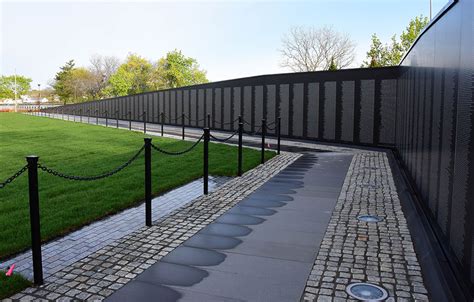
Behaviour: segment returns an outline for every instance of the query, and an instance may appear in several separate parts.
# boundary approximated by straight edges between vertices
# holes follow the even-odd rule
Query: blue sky
[[[42,1],[10,1],[0,0],[0,74],[23,74],[33,79],[33,87],[39,82],[44,87],[66,61],[73,58],[79,66],[87,66],[90,57],[95,54],[116,56],[122,60],[130,53],[136,53],[155,61],[172,49],[181,49],[184,54],[195,58],[208,73],[208,78],[213,81],[263,74],[288,72],[279,66],[281,38],[292,26],[316,26],[332,25],[336,30],[348,33],[355,42],[357,55],[353,67],[359,67],[369,47],[371,34],[376,33],[384,40],[404,29],[410,19],[420,14],[429,15],[429,0],[329,0],[295,1],[145,1],[136,2],[112,1],[107,2],[73,1],[46,2]],[[433,0],[434,15],[448,0]]]

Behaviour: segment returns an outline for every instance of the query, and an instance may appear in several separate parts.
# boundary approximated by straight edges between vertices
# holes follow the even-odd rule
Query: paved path
[[[190,238],[107,299],[109,301],[152,301],[160,297],[157,301],[260,301],[298,301],[303,294],[307,278],[310,273],[330,218],[344,181],[352,156],[348,154],[324,153],[316,154],[312,153],[302,157],[276,175],[253,193],[235,205],[212,223]]]
[[[55,280],[54,273],[55,273],[86,257],[100,249],[129,234],[141,228],[145,224],[144,213],[144,203],[142,205],[125,210],[117,214],[91,224],[69,234],[59,239],[46,244],[42,246],[43,270],[47,282],[51,282]],[[202,195],[202,180],[197,180],[175,189],[161,196],[157,197],[152,200],[152,212],[154,221],[186,205]],[[31,249],[0,264],[0,269],[4,269],[15,263],[15,271],[20,273],[27,278],[33,280],[32,269],[32,262]],[[214,191],[219,186],[231,178],[225,177],[209,177],[209,190]]]
[[[156,221],[152,227],[144,227],[116,241],[88,256],[55,273],[47,280],[43,286],[29,288],[20,293],[13,296],[8,300],[35,300],[42,299],[66,301],[77,300],[97,301],[109,296],[138,275],[223,214],[237,203],[257,189],[283,168],[297,159],[301,155],[287,153],[271,159],[265,165],[261,165],[246,173],[242,176],[228,181],[214,192],[196,199],[190,204]]]
[[[390,301],[427,301],[431,298],[425,287],[424,278],[401,205],[387,155],[377,151],[282,140],[283,145],[345,153],[352,159],[342,185],[331,176],[333,169],[321,170],[306,181],[306,173],[290,168],[280,175],[293,174],[295,181],[286,180],[276,186],[269,183],[274,194],[295,198],[304,195],[304,187],[321,185],[319,189],[306,194],[310,201],[316,192],[337,195],[337,199],[327,200],[327,209],[333,208],[332,214],[314,210],[307,213],[300,208],[291,211],[284,208],[299,204],[291,200],[269,200],[272,194],[265,188],[267,181],[279,180],[280,176],[272,178],[299,158],[299,154],[286,152],[238,178],[229,181],[212,194],[199,198],[184,208],[158,220],[153,227],[143,228],[116,241],[54,274],[54,280],[39,288],[30,288],[11,298],[26,299],[102,300],[109,296],[111,300],[121,296],[113,293],[122,288],[123,295],[133,293],[133,287],[139,282],[145,283],[151,288],[160,287],[162,296],[153,297],[153,301],[160,300],[192,299],[200,301],[248,299],[252,297],[271,298],[288,293],[290,302],[300,293],[299,299],[306,301],[343,301],[352,300],[346,292],[346,287],[355,282],[370,282],[387,289]],[[379,215],[383,220],[377,223],[360,222],[357,217],[366,214]],[[303,165],[294,163],[295,169],[318,164],[304,159]],[[291,217],[291,213],[299,213],[294,219],[277,220],[280,215]],[[311,246],[303,235],[305,232],[314,235]],[[285,239],[294,246],[290,253],[285,248]],[[300,232],[298,236],[284,236],[287,231]],[[153,276],[154,271],[167,272],[165,280],[160,274]],[[316,157],[338,155],[333,153],[323,154],[318,153]],[[280,203],[281,207],[268,207],[269,203]],[[259,137],[245,137],[248,141],[255,142]],[[288,280],[282,271],[296,277]],[[319,222],[321,232],[312,231]],[[303,188],[300,187],[299,176],[303,176]],[[270,247],[260,245],[263,241],[271,243]],[[281,286],[265,281],[268,277]],[[247,212],[249,206],[261,209]],[[309,246],[315,261],[311,264]],[[248,216],[246,221],[235,219]],[[200,130],[195,129],[195,135],[199,136]],[[259,200],[259,204],[247,204]],[[209,253],[198,253],[204,249]],[[299,261],[293,260],[297,254]],[[265,260],[270,264],[264,267]],[[145,277],[147,282],[139,281]],[[196,257],[186,258],[190,254]],[[185,281],[183,275],[189,276]],[[230,227],[224,225],[236,224]]]

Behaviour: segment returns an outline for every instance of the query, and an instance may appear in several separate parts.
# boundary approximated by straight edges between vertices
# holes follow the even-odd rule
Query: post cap
[[[37,162],[39,158],[39,156],[33,155],[28,155],[30,156],[26,156],[26,160],[29,162]]]

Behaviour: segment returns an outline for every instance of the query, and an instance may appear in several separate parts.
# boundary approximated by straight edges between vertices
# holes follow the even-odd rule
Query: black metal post
[[[242,174],[242,146],[243,140],[242,142],[243,130],[243,123],[241,122],[241,118],[239,115],[239,126],[238,131],[239,129],[238,146],[238,176],[241,176]]]
[[[210,132],[209,128],[204,128],[204,138],[203,165],[204,177],[203,175],[204,189],[204,194],[208,194],[208,146],[210,138]]]
[[[131,132],[131,111],[128,111],[129,123],[129,129]]]
[[[161,119],[161,136],[164,136],[164,113],[162,112],[160,113]]]
[[[80,123],[82,123],[82,107],[80,110]]]
[[[182,140],[185,140],[185,115],[186,114],[182,113]]]
[[[211,121],[210,116],[210,115],[208,112],[207,117],[207,127],[210,128],[211,128],[210,119]]]
[[[38,156],[31,155],[26,157],[28,164],[29,199],[30,213],[31,236],[32,250],[33,265],[34,279],[34,284],[39,285],[43,284],[42,258],[41,249],[40,217],[39,207],[38,176]]]
[[[96,114],[96,125],[98,125],[98,110],[97,109],[95,110]]]
[[[145,134],[146,132],[146,121],[147,123],[146,116],[146,111],[143,112],[143,116],[144,130],[143,130]]]
[[[152,192],[151,159],[151,148],[152,138],[144,138],[145,144],[145,210],[146,226],[152,226]]]
[[[266,124],[266,120],[264,119],[262,119],[261,136],[261,163],[262,165],[265,161],[265,142]]]
[[[116,123],[116,128],[118,128],[119,127],[118,116],[119,111],[117,110],[115,111]]]
[[[277,154],[280,154],[280,148],[281,132],[281,117],[278,117],[277,122]]]
[[[108,126],[108,112],[107,111],[103,112],[105,113],[106,125],[107,128]]]

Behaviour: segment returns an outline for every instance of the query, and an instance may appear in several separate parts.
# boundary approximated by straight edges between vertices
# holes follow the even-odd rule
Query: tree
[[[374,67],[393,66],[398,65],[402,58],[408,51],[420,33],[429,22],[429,18],[421,16],[413,18],[400,36],[400,41],[398,41],[396,35],[392,35],[390,44],[383,44],[375,33],[372,36],[372,43],[367,55],[367,59],[363,62],[362,67]]]
[[[126,60],[126,62],[119,66],[116,72],[109,77],[109,85],[104,93],[115,96],[119,96],[139,93],[151,90],[149,85],[153,69],[153,65],[147,60],[135,54],[129,54]]]
[[[107,96],[105,93],[106,92],[105,88],[109,85],[109,80],[112,75],[116,72],[120,64],[120,62],[118,58],[111,56],[107,56],[95,55],[90,58],[90,65],[89,70],[94,78],[94,84],[90,92],[92,98],[97,99]]]
[[[30,85],[32,81],[31,79],[24,76],[18,75],[12,75],[8,76],[0,76],[0,98],[11,98],[11,99],[15,98],[15,88],[17,93],[16,94],[17,98],[28,93],[31,89]]]
[[[94,99],[95,97],[94,92],[95,94],[96,84],[97,84],[95,75],[89,70],[82,67],[72,69],[69,80],[68,84],[73,92],[74,92],[73,97],[75,102],[81,102]]]
[[[338,70],[338,68],[334,61],[334,58],[331,58],[330,66],[329,66],[328,70],[330,71],[334,71]]]
[[[161,58],[158,62],[154,72],[151,85],[154,89],[169,88],[173,88],[204,83],[208,82],[205,71],[200,69],[196,59],[184,56],[181,51],[175,50],[167,53],[165,57]]]
[[[56,93],[60,98],[64,104],[72,101],[74,96],[74,89],[71,84],[72,78],[72,71],[75,65],[74,60],[69,60],[64,66],[60,67],[60,71],[56,75],[54,79],[53,87]]]
[[[282,47],[280,50],[283,60],[281,66],[290,69],[295,72],[313,71],[320,70],[328,70],[331,64],[331,59],[340,68],[344,68],[350,65],[354,61],[355,53],[355,44],[347,34],[343,34],[336,31],[332,27],[314,28],[293,27],[282,39]]]

